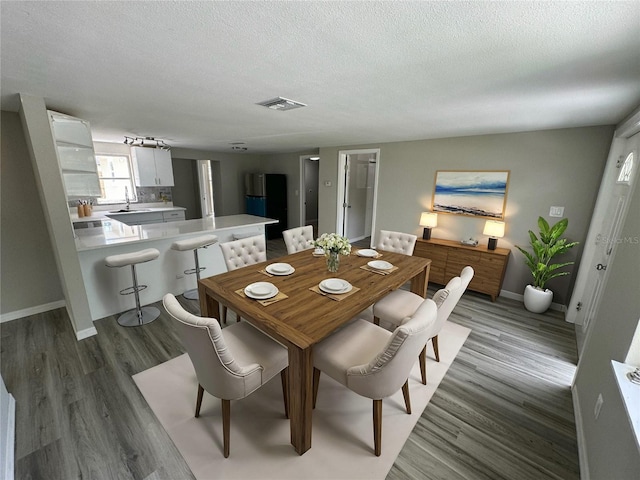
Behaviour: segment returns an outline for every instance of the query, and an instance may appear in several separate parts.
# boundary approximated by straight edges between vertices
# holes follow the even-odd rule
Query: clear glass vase
[[[326,254],[326,259],[327,267],[328,271],[334,273],[338,271],[340,260],[338,252],[330,251]]]

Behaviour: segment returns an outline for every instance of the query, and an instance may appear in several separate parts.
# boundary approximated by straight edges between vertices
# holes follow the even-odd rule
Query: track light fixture
[[[158,139],[154,137],[133,137],[125,136],[124,143],[131,146],[137,147],[158,148],[164,150],[169,150],[172,148],[162,140]]]

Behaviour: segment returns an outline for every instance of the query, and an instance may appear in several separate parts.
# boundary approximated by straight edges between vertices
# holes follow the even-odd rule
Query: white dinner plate
[[[278,294],[279,290],[276,286],[268,282],[257,282],[249,285],[245,287],[244,291],[245,295],[251,298],[261,300],[270,298]]]
[[[346,293],[352,290],[352,285],[348,282],[344,280],[336,278],[324,279],[319,285],[319,288],[326,293],[335,294],[341,294]]]
[[[375,257],[379,254],[376,250],[370,249],[362,249],[357,251],[357,255],[363,257]]]
[[[286,263],[275,263],[267,266],[265,269],[268,273],[275,275],[288,275],[292,274],[295,270],[290,264]]]
[[[382,260],[375,260],[367,263],[368,266],[375,269],[380,270],[389,270],[393,268],[392,264],[386,261]]]

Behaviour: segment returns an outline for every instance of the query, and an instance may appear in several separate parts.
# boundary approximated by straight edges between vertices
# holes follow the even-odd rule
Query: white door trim
[[[344,236],[343,225],[343,217],[344,211],[343,206],[343,202],[345,191],[345,186],[344,173],[347,155],[364,154],[375,154],[376,160],[373,200],[372,219],[371,223],[372,227],[371,243],[373,246],[376,229],[375,225],[377,214],[377,199],[378,193],[379,171],[381,159],[380,150],[378,147],[377,149],[365,149],[341,150],[338,152],[337,199],[336,231]]]

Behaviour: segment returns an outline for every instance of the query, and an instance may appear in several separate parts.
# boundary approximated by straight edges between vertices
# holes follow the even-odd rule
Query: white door
[[[336,231],[345,236],[352,242],[372,236],[375,214],[379,150],[361,150],[340,152],[339,167],[341,174],[338,191],[338,219]]]
[[[628,139],[614,138],[599,194],[576,280],[574,291],[567,311],[566,320],[581,325],[581,329],[576,329],[579,351],[584,343],[584,339],[591,321],[597,313],[608,275],[607,268],[613,258],[617,245],[627,240],[618,237],[627,214],[628,203],[634,182],[636,181],[638,168],[638,152],[640,145],[640,133]]]
[[[202,218],[214,216],[213,184],[212,177],[211,161],[207,160],[198,160],[198,177]]]

